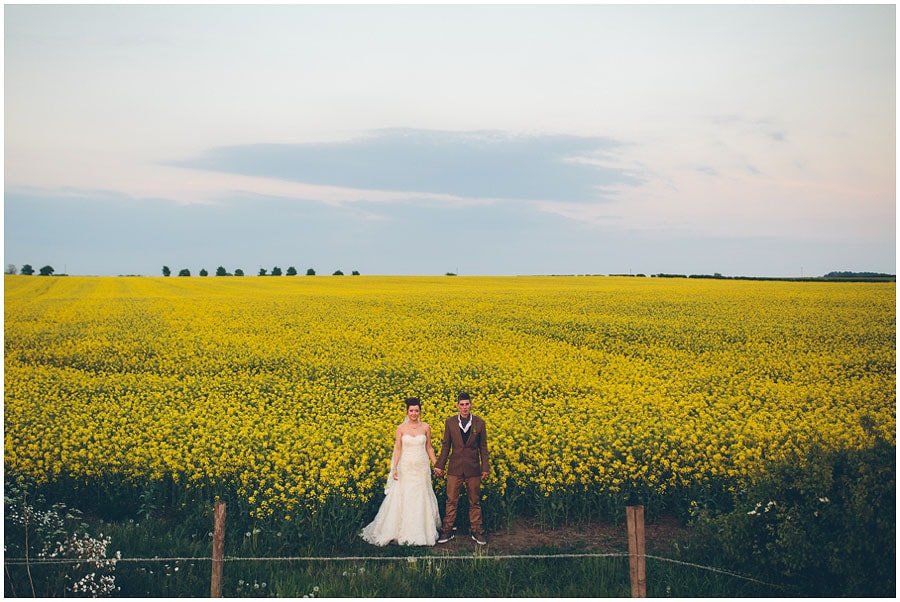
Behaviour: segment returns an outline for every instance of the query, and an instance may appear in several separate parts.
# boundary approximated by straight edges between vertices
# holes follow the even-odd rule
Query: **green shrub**
[[[96,537],[89,534],[90,527],[79,510],[58,502],[51,504],[40,494],[34,495],[34,485],[25,479],[6,478],[4,485],[4,516],[5,594],[13,596],[52,597],[73,595],[98,597],[119,591],[114,574],[120,551],[108,556],[107,549],[113,539],[101,533]]]
[[[817,448],[765,472],[735,497],[734,511],[718,514],[704,509],[696,513],[693,522],[692,552],[700,558],[719,558],[732,569],[761,580],[783,585],[802,595],[829,596],[894,596],[896,551],[895,536],[895,496],[896,446],[892,443],[877,440],[872,447],[861,450],[828,450]]]

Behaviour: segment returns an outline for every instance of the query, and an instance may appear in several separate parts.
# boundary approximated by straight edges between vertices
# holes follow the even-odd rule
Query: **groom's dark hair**
[[[464,392],[460,392],[458,396],[457,401],[466,400],[471,400],[469,394]]]

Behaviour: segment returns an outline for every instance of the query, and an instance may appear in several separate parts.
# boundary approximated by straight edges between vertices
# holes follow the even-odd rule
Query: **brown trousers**
[[[469,507],[469,515],[471,534],[482,534],[482,514],[480,504],[480,488],[481,476],[462,477],[447,474],[447,496],[445,514],[441,533],[448,536],[451,532],[456,518],[459,498],[463,484],[465,484]]]

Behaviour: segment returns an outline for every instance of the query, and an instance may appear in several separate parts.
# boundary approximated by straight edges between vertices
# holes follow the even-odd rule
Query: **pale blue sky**
[[[160,274],[161,267],[256,272],[276,266],[370,274],[719,273],[736,276],[814,276],[834,270],[896,272],[896,13],[894,5],[642,5],[393,5],[194,5],[5,5],[4,10],[5,92],[4,263],[54,266],[71,274]]]

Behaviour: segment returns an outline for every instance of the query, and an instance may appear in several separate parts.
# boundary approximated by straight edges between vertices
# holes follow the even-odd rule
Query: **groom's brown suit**
[[[483,535],[480,501],[480,484],[482,475],[489,472],[486,425],[484,420],[472,414],[468,438],[464,441],[457,414],[446,419],[442,445],[440,454],[434,467],[443,471],[449,455],[449,464],[446,469],[447,477],[447,493],[446,510],[441,533],[448,536],[451,532],[456,518],[458,500],[461,487],[465,483],[469,506],[470,527],[473,534]]]

